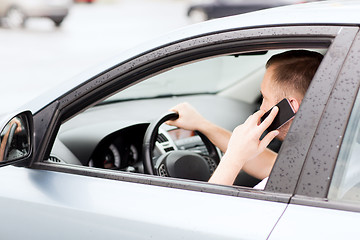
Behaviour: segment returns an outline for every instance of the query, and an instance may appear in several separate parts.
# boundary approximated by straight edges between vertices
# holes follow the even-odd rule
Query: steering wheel
[[[6,159],[8,155],[11,144],[12,141],[16,130],[18,126],[18,125],[19,124],[15,123],[13,124],[12,124],[10,129],[9,132],[8,138],[6,144],[5,144],[3,160],[7,160]]]
[[[208,181],[211,176],[212,172],[216,167],[220,161],[220,157],[216,148],[204,134],[197,132],[206,147],[209,154],[207,157],[190,151],[184,150],[171,151],[164,154],[157,159],[156,162],[153,162],[153,151],[157,137],[159,128],[161,124],[169,120],[174,120],[178,118],[178,114],[174,112],[170,112],[165,114],[155,121],[152,122],[148,127],[144,137],[142,154],[143,156],[143,161],[145,172],[152,175],[168,176],[177,178],[188,179],[203,181]]]

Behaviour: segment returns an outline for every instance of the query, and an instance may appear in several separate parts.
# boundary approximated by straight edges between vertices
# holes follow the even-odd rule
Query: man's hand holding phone
[[[258,111],[252,115],[241,125],[235,128],[229,142],[228,148],[227,152],[235,152],[240,155],[245,156],[246,160],[247,161],[255,157],[263,151],[275,136],[277,136],[279,132],[276,130],[272,131],[274,132],[268,133],[261,141],[260,138],[263,133],[272,123],[274,119],[277,115],[279,110],[277,106],[272,108],[269,114],[264,120],[265,121],[259,122],[264,113],[263,109]]]
[[[278,113],[279,109],[276,105],[272,109],[267,117],[261,123],[260,119],[265,113],[262,109],[252,115],[241,125],[235,128],[230,139],[227,150],[214,173],[209,182],[223,184],[232,185],[237,175],[245,163],[253,159],[263,152],[270,142],[279,134],[278,130],[271,131],[260,141],[260,137],[263,133],[271,124]]]
[[[290,103],[288,100],[288,99],[285,98],[275,105],[276,106],[279,108],[279,111],[272,123],[268,128],[267,131],[272,131],[278,129],[294,117],[295,113],[295,112]],[[272,109],[272,108],[264,114],[261,118],[261,122],[263,122],[270,113]]]

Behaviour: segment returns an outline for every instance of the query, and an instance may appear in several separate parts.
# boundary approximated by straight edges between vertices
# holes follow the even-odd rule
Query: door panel
[[[184,190],[111,180],[49,171],[8,166],[0,169],[0,203],[2,207],[0,222],[0,239],[118,239],[187,239],[265,239],[285,209],[286,204],[273,202]]]
[[[358,33],[353,41],[347,41],[346,44],[352,47],[347,54],[338,52],[334,57],[339,60],[345,60],[336,76],[336,81],[334,85],[331,89],[326,91],[329,95],[327,102],[316,130],[315,136],[312,140],[297,186],[295,194],[281,219],[272,232],[270,239],[353,239],[360,235],[360,230],[358,226],[360,216],[358,203],[341,202],[328,198],[329,185],[332,181],[334,167],[339,158],[339,149],[344,148],[345,152],[351,150],[343,142],[344,135],[352,108],[360,85],[359,78],[359,66],[360,36]],[[324,91],[324,88],[318,88],[317,91]],[[330,63],[327,68],[333,67]]]
[[[287,209],[269,238],[270,240],[279,239],[334,239],[353,239],[360,235],[360,228],[358,227],[360,219],[360,213],[356,213],[352,212],[313,207],[297,205],[289,205]]]

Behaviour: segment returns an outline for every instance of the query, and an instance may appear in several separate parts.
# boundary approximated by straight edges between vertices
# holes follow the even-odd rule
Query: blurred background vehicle
[[[18,89],[21,93],[10,101],[5,100],[14,94],[10,91],[3,91],[0,95],[0,102],[7,102],[0,107],[0,113],[10,112],[18,106],[31,99],[50,88],[54,87],[78,74],[86,69],[91,68],[100,62],[111,58],[119,52],[137,45],[176,28],[187,26],[190,22],[186,15],[189,0],[96,0],[92,3],[73,3],[69,12],[60,28],[56,28],[51,20],[47,18],[29,18],[26,22],[26,27],[11,29],[0,27],[0,35],[1,39],[0,50],[1,55],[0,64],[0,76],[2,89]],[[59,72],[59,68],[64,69]]]
[[[26,22],[28,18],[39,17],[43,17],[51,19],[54,22],[55,26],[59,27],[67,15],[72,4],[72,0],[0,0],[0,14],[1,24],[6,27],[11,28],[17,28],[24,27]]]
[[[83,3],[93,3],[96,1],[94,0],[74,0],[74,2]]]
[[[239,14],[269,8],[287,5],[294,4],[309,2],[313,2],[315,0],[212,0],[208,1],[194,2],[189,6],[187,14],[193,22],[197,22],[217,18]]]

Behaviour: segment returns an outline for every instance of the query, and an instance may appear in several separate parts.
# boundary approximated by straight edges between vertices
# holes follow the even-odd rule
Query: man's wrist
[[[224,156],[218,166],[213,175],[210,179],[209,182],[211,183],[227,185],[233,185],[234,182],[237,176],[241,169],[242,165],[235,162],[229,161],[228,156]]]
[[[222,158],[221,162],[228,167],[238,172],[240,172],[241,169],[245,163],[246,159],[242,159],[240,154],[231,151],[227,151]]]

